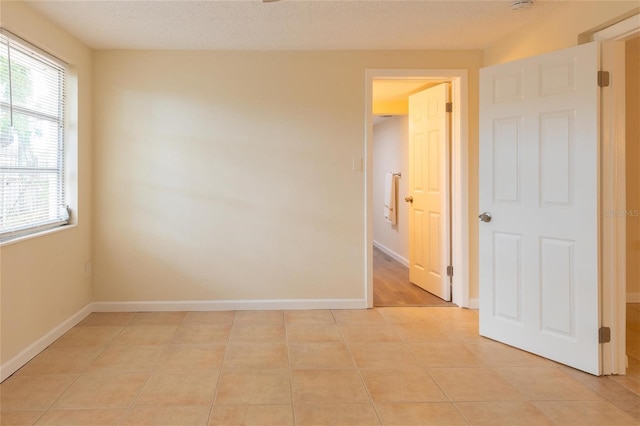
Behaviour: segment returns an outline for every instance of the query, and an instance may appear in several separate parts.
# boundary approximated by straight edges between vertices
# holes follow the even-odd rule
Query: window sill
[[[64,225],[54,228],[42,231],[37,232],[30,234],[17,237],[0,242],[0,248],[29,240],[52,234],[62,232],[76,228],[77,228],[78,224],[67,224],[69,225]]]

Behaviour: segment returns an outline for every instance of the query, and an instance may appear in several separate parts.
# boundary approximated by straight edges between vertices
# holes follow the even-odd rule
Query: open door
[[[596,375],[601,374],[599,343],[599,199],[599,90],[597,79],[599,47],[596,42],[482,69],[480,73],[480,183],[479,208],[481,213],[479,258],[480,274],[480,334]]]
[[[450,127],[447,106],[449,99],[449,83],[443,83],[409,96],[409,178],[410,194],[405,200],[411,203],[409,225],[409,273],[411,282],[447,301],[451,300],[451,288],[447,268],[450,264],[450,182],[449,178],[450,168]]]

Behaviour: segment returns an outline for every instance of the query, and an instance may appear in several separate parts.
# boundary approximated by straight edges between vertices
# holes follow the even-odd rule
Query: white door
[[[449,175],[449,136],[450,132],[449,115],[446,111],[446,105],[449,101],[449,91],[448,82],[425,90],[409,97],[409,173],[410,199],[409,244],[410,281],[444,300],[450,300],[450,280],[446,273],[450,258]]]
[[[598,210],[599,156],[598,120],[599,92],[597,81],[599,48],[596,42],[483,69],[480,73],[480,181],[479,210],[491,214],[490,222],[479,223],[480,309],[480,334],[594,374],[600,374],[598,334],[599,320]]]

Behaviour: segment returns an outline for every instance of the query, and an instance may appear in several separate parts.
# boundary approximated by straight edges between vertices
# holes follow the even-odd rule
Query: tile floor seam
[[[500,372],[501,367],[490,367],[494,372],[506,382],[516,391],[521,395],[524,401],[534,401],[538,400],[534,398],[529,398],[525,392],[521,390],[513,384],[511,380],[510,380],[502,374]],[[526,370],[530,367],[505,367],[508,368],[516,368]],[[559,367],[551,367],[549,369],[556,369]],[[543,368],[549,368],[547,367],[541,367]],[[583,385],[580,383],[581,387]]]
[[[615,379],[611,379],[609,380],[613,380],[621,386],[628,390],[629,392],[633,392],[634,393],[640,397],[640,393],[637,392],[628,386],[624,383],[618,383]],[[619,377],[628,377],[626,376],[616,376]]]
[[[75,383],[81,377],[83,373],[76,373],[77,375],[73,381],[71,381],[69,385],[65,387],[65,388],[52,402],[43,412],[42,415],[46,414],[49,410],[51,410],[58,401]]]
[[[542,410],[534,405],[532,401],[524,400],[526,401],[510,401],[516,403],[524,403],[528,404],[533,407],[538,411],[539,411],[542,416],[554,425],[558,426],[558,423],[556,422]],[[478,403],[483,404],[500,403],[505,401],[483,401],[479,402],[475,401],[460,401],[458,402],[453,402],[456,406],[461,403]],[[467,420],[470,425],[472,424],[471,420]]]
[[[121,329],[116,335],[111,338],[108,344],[109,345],[105,345],[104,349],[106,349],[106,347],[111,346],[115,341],[124,331],[124,330],[130,326],[129,324],[134,320],[132,319],[136,317],[134,315],[125,326],[124,324]]]
[[[606,396],[596,389],[593,388],[589,385],[583,382],[577,378],[573,376],[566,370],[562,368],[558,368],[568,376],[572,378],[591,390],[600,396],[605,400],[611,402],[617,400],[612,398]],[[607,380],[611,380],[608,378],[611,376],[604,376],[606,381]],[[610,381],[615,384],[616,382],[614,381]],[[596,377],[598,376],[593,376]]]
[[[139,388],[136,394],[129,404],[124,415],[119,424],[122,425],[129,416],[134,408],[135,408],[135,404],[140,396],[149,380],[159,366],[159,361],[161,357],[159,357],[156,361],[151,369],[147,374],[146,378],[142,384]],[[171,341],[175,336],[180,326],[184,321],[184,317],[183,320],[178,324],[176,329],[170,339],[169,339],[163,344],[158,346],[163,346],[162,354],[161,355],[165,352]],[[137,314],[130,319],[127,326],[124,327],[121,333],[128,327],[134,327],[137,325],[133,324],[135,318],[139,316],[142,312],[137,312]],[[141,326],[148,326],[150,325],[144,324]],[[115,341],[115,336],[113,340]]]
[[[126,325],[123,325],[120,331],[111,338],[107,344],[103,345],[98,353],[94,359],[85,366],[75,379],[64,392],[62,392],[59,396],[49,408],[42,413],[42,414],[34,424],[37,424],[41,417],[50,412],[53,407],[58,400],[68,391],[70,387],[74,384],[85,374],[91,374],[87,370],[113,343],[118,336],[126,329],[135,316],[132,316],[129,320]],[[120,420],[119,425],[122,424],[128,413],[129,409],[127,408],[124,414]],[[75,328],[90,315],[89,313],[86,317],[77,324],[71,329]]]
[[[441,386],[431,374],[429,373],[428,368],[424,367],[422,368],[424,371],[437,387],[440,391],[450,403],[454,402],[451,398],[444,390]]]
[[[459,404],[454,401],[450,401],[451,404],[455,407],[456,411],[460,414],[467,424],[467,425],[471,425],[472,424],[470,419],[464,414],[458,405]]]
[[[421,369],[423,368],[423,364],[421,361],[416,355],[409,344],[410,343],[404,342],[401,338],[401,342],[404,347],[408,350],[416,364]]]
[[[284,325],[283,323],[284,331],[285,343],[287,350],[287,359],[289,382],[290,396],[291,408],[293,423],[295,425],[297,424],[296,419],[296,412],[293,399],[294,392],[293,391],[293,378],[291,364],[291,352],[289,343],[288,338],[288,332],[286,314],[283,314],[284,318]]]
[[[576,377],[572,376],[572,375],[562,367],[569,367],[562,364],[556,365],[556,369],[567,375],[571,379],[576,383],[588,389],[592,392],[599,396],[603,400],[611,402],[613,398],[610,398],[588,384],[583,382]],[[595,377],[600,377],[607,381],[612,376],[592,376]]]
[[[380,425],[384,425],[381,415],[365,382],[359,367],[357,364],[350,347],[345,337],[341,327],[338,326],[338,328],[352,361],[361,383],[369,399],[369,403],[372,407]]]
[[[518,401],[454,401],[446,394],[441,386],[428,371],[442,370],[444,368],[432,368],[424,367],[419,363],[420,367],[427,375],[444,397],[440,402],[454,407],[457,414],[468,424],[472,423],[474,417],[469,417],[469,413],[465,416],[463,408],[467,404],[477,403],[484,404],[513,402],[514,406],[519,404],[529,404],[535,407],[553,424],[563,423],[563,419],[558,417],[553,413],[561,408],[564,403],[568,403],[568,407],[571,407],[568,415],[583,415],[583,408],[593,407],[597,414],[603,418],[609,418],[620,419],[607,424],[618,424],[630,418],[637,421],[639,417],[636,410],[628,404],[617,404],[626,401],[637,401],[633,398],[634,394],[640,398],[636,385],[638,381],[637,374],[638,360],[632,357],[628,357],[632,360],[629,372],[634,371],[632,375],[620,376],[620,381],[616,380],[617,376],[611,376],[599,378],[600,382],[593,380],[586,376],[577,375],[571,375],[569,370],[560,364],[552,363],[547,366],[533,367],[546,371],[553,383],[557,378],[563,383],[568,383],[567,391],[555,397],[551,396],[547,397],[544,393],[532,392],[532,398],[528,398],[524,392],[528,387],[516,387],[507,377],[502,375],[501,370],[505,372],[512,370],[512,377],[517,378],[517,370],[526,370],[531,368],[524,364],[520,365],[517,358],[512,358],[516,361],[516,365],[497,366],[493,367],[486,366],[482,368],[494,371],[497,375],[508,383],[511,388],[517,391],[523,398]],[[30,421],[42,421],[51,420],[54,413],[57,417],[60,413],[54,407],[69,390],[73,386],[87,374],[109,374],[109,371],[95,372],[86,371],[106,351],[117,346],[114,342],[126,329],[132,326],[132,319],[129,319],[128,324],[122,327],[119,332],[104,345],[96,345],[96,356],[76,372],[70,374],[70,382],[46,409],[40,410],[31,410],[37,412],[37,417]],[[355,358],[350,346],[347,342],[341,328],[338,326],[339,334],[343,343],[346,347],[361,384],[366,392],[368,404],[371,405],[376,416],[375,420],[384,425],[382,417],[383,412],[378,410],[372,394],[366,384],[364,377],[365,368],[360,368],[355,362]],[[151,372],[140,375],[144,378],[135,396],[127,407],[123,407],[119,409],[121,417],[118,424],[123,424],[136,408],[135,404],[153,373],[163,369],[159,358],[154,364]],[[343,317],[342,325],[351,325],[356,331],[359,325],[368,325],[375,328],[375,324],[381,324],[390,325],[388,319],[383,316],[384,322],[378,322],[374,316],[361,315],[349,313]],[[285,344],[287,348],[287,364],[289,378],[291,413],[294,422],[302,420],[295,417],[295,405],[293,399],[293,368],[291,356],[291,346],[293,342],[289,342],[289,336],[286,326],[286,314],[284,318]],[[219,374],[216,381],[216,386],[210,406],[208,420],[211,421],[215,402],[218,395],[218,387],[224,367],[224,360],[228,352],[231,334],[231,329],[227,338],[221,363],[219,369]],[[475,354],[471,349],[476,341],[471,339],[468,327],[457,327],[454,334],[458,329],[461,333],[456,341],[463,343],[465,347]],[[98,407],[87,408],[79,407],[73,407],[68,409],[60,408],[60,410],[72,412],[98,410]],[[410,347],[410,342],[401,339],[398,343],[402,343],[404,347],[408,348],[412,356],[417,359],[415,352]],[[573,385],[591,393],[576,393],[572,392]],[[159,346],[163,347],[162,354],[171,346],[171,340]],[[367,402],[358,402],[343,403],[346,406],[356,406]],[[485,356],[492,356],[491,346],[487,346]],[[384,366],[394,369],[395,363],[390,362]],[[389,311],[389,317],[397,319],[397,315]],[[331,315],[333,319],[333,324],[338,324],[332,310]],[[551,419],[547,412],[554,414],[556,420]],[[536,406],[551,407],[545,411]],[[369,343],[384,343],[374,340]],[[523,413],[527,412],[522,405],[521,409]],[[259,404],[268,406],[281,404]],[[513,383],[521,383],[520,378]],[[544,386],[546,382],[542,381],[540,386]],[[446,317],[450,318],[450,313],[446,313]],[[394,329],[394,333],[398,336],[398,331]],[[629,394],[622,393],[623,388]],[[590,395],[594,397],[598,399],[589,399]],[[422,401],[418,403],[426,403],[431,401]],[[456,367],[445,367],[450,370]],[[613,383],[620,388],[612,387]],[[314,404],[314,401],[308,401],[309,404]],[[406,397],[402,397],[401,401],[405,401]],[[117,370],[120,373],[130,373]],[[370,318],[377,321],[370,322]],[[360,344],[356,340],[353,344]],[[35,377],[43,375],[38,373]],[[29,410],[16,410],[25,412]],[[180,324],[185,324],[183,319]],[[247,405],[239,403],[235,405]],[[346,411],[352,411],[348,407]],[[456,313],[455,318],[459,318]],[[567,397],[571,399],[561,399]],[[183,346],[192,346],[187,344]],[[391,404],[396,402],[392,400]],[[560,370],[563,374],[556,370]],[[45,372],[44,374],[52,374]],[[623,415],[628,417],[620,417]]]
[[[131,411],[130,407],[129,409],[128,407],[124,412],[118,423],[118,426],[122,426],[124,423],[125,419],[127,419]]]
[[[424,366],[421,360],[418,359],[414,351],[411,346],[407,342],[403,342],[407,347],[407,348],[414,358],[421,369],[425,369],[425,372],[427,367]]]
[[[216,385],[209,412],[209,415],[207,419],[207,425],[211,423],[214,409],[219,390],[220,382],[223,375],[223,371],[226,358],[233,330],[233,325],[235,324],[237,311],[233,311],[233,316],[229,330],[229,334],[226,341],[225,346],[223,357],[220,366],[217,379],[216,381]]]
[[[640,393],[626,385],[623,381],[623,383],[619,383],[615,378],[616,377],[629,377],[626,375],[613,375],[609,376],[605,376],[609,379],[623,387],[627,390],[639,396],[640,398]],[[639,364],[640,364],[640,360],[630,356],[628,358],[631,360],[633,360]],[[628,371],[629,367],[627,367]]]
[[[118,425],[122,425],[131,412],[135,405],[135,403],[139,397],[150,378],[154,371],[157,366],[157,361],[155,366],[147,373],[144,382],[140,386],[136,394],[132,399],[129,404],[125,409],[125,414]]]

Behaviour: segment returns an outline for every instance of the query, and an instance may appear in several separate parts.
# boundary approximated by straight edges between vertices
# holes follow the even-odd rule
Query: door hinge
[[[453,267],[454,266],[447,266],[447,276],[452,277],[453,277],[454,272]]]
[[[452,102],[447,102],[446,105],[446,112],[452,112]]]
[[[598,333],[598,343],[609,343],[611,340],[611,331],[610,327],[600,327]]]
[[[610,84],[610,73],[607,71],[598,71],[597,79],[599,88],[600,87],[608,87]]]

